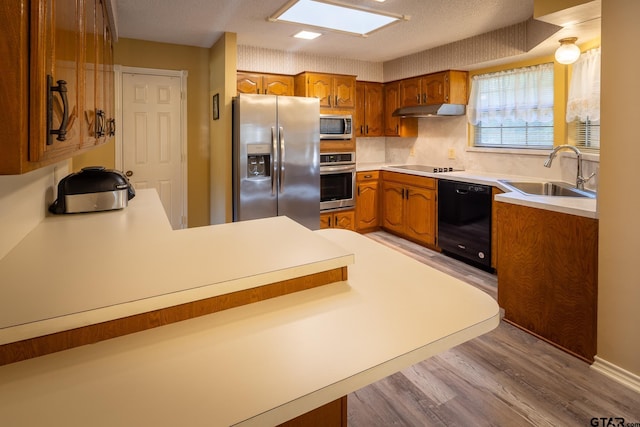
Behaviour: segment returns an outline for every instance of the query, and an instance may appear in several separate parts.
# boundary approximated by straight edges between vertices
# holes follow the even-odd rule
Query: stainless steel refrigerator
[[[313,230],[319,229],[320,189],[319,162],[319,100],[314,98],[265,95],[241,94],[233,100],[233,218],[237,221],[284,215]]]

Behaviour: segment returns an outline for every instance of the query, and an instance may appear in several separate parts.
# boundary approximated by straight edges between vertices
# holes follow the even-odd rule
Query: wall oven
[[[355,206],[355,200],[354,193],[356,185],[356,174],[355,153],[351,152],[344,153],[320,153],[320,210],[326,210],[344,208],[351,208]]]

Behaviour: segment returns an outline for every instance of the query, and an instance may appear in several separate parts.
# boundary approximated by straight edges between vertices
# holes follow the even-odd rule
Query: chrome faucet
[[[545,167],[550,168],[553,160],[559,151],[566,149],[572,150],[576,153],[577,159],[577,167],[576,188],[584,191],[584,183],[589,181],[595,174],[594,171],[589,177],[585,178],[582,175],[582,153],[577,147],[570,145],[565,144],[555,147],[548,157],[544,164]]]

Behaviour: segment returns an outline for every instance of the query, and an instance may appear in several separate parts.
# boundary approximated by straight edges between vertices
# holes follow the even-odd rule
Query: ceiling
[[[410,20],[397,23],[365,37],[361,37],[325,31],[323,36],[310,41],[296,39],[290,36],[302,29],[309,29],[297,24],[268,22],[266,18],[272,15],[285,4],[286,0],[113,0],[119,37],[210,48],[224,32],[237,33],[237,44],[242,45],[317,55],[376,62],[382,62],[453,42],[525,21],[533,15],[533,0],[386,0],[385,4],[370,0],[341,0],[342,3],[409,16]],[[574,27],[564,35],[562,30],[534,51],[535,55],[549,54],[558,46],[557,39],[574,34],[584,41],[599,36],[599,18],[596,26],[592,21],[584,28]]]

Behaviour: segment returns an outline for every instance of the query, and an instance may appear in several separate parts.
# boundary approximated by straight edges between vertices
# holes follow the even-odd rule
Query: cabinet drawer
[[[399,173],[395,172],[383,171],[382,178],[386,181],[393,181],[399,183],[411,185],[425,188],[434,189],[436,188],[436,179],[434,178],[420,176],[409,174]]]
[[[380,176],[380,171],[375,170],[377,171],[367,171],[357,172],[356,177],[357,181],[359,182],[373,180],[378,180]]]

